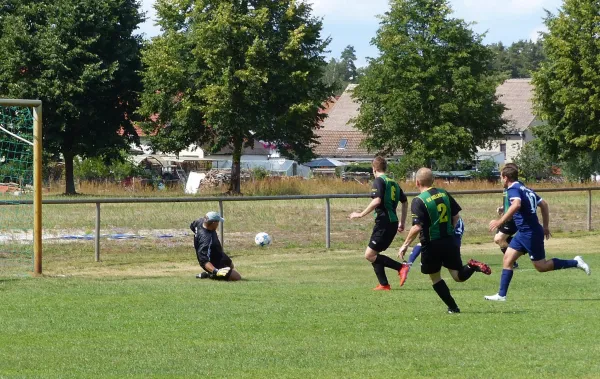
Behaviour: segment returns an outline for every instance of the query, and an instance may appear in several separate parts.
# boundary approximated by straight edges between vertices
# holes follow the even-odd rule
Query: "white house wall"
[[[512,163],[515,159],[524,144],[533,140],[533,136],[530,130],[527,130],[521,134],[523,135],[507,135],[502,139],[493,140],[491,149],[479,149],[479,152],[501,152],[501,144],[505,144],[506,148],[506,155],[504,163]]]

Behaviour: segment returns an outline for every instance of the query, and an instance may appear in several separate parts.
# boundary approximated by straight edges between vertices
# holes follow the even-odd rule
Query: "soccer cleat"
[[[460,309],[458,307],[456,308],[451,308],[449,307],[447,311],[449,315],[450,314],[457,314],[461,313]]]
[[[485,299],[487,300],[494,301],[498,301],[502,302],[506,301],[506,296],[500,296],[499,294],[495,294],[495,295],[488,296],[484,296]]]
[[[486,264],[482,262],[477,261],[473,259],[472,259],[468,261],[468,266],[475,270],[476,272],[480,272],[486,275],[490,275],[491,273],[491,268]]]
[[[207,272],[202,272],[196,275],[197,280],[198,279],[205,279],[210,277],[210,274]]]
[[[517,269],[519,266],[517,262],[514,262],[513,267],[513,269]]]
[[[591,273],[591,270],[588,264],[584,262],[581,256],[577,256],[573,259],[576,261],[577,261],[577,268],[581,269],[582,270],[588,275],[592,274]]]
[[[380,284],[376,286],[378,287],[373,288],[374,291],[389,291],[391,290],[391,286],[389,284],[387,285],[382,285]]]
[[[398,274],[400,278],[400,286],[403,286],[407,278],[408,274],[410,270],[410,265],[406,263],[403,262],[402,265],[401,269],[398,272]]]

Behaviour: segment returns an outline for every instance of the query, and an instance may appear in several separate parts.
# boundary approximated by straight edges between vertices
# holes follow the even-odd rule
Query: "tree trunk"
[[[66,184],[65,195],[75,195],[76,191],[74,181],[74,176],[73,161],[74,157],[71,152],[63,153],[65,164],[65,176]]]
[[[241,194],[241,163],[242,147],[242,143],[241,138],[235,136],[233,143],[234,143],[233,150],[232,158],[231,181],[229,190],[229,194],[236,195]]]

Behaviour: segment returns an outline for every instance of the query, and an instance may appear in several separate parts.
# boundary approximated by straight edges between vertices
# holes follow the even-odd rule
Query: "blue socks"
[[[577,266],[577,261],[573,260],[562,260],[557,258],[553,258],[552,260],[554,265],[554,270],[559,270],[569,268],[576,268]]]
[[[413,262],[417,259],[420,254],[421,250],[421,245],[416,245],[413,249],[409,257],[408,262],[408,263],[412,265]]]
[[[503,269],[501,276],[500,284],[500,288],[498,294],[501,296],[506,296],[511,280],[513,276],[513,270],[511,270]]]

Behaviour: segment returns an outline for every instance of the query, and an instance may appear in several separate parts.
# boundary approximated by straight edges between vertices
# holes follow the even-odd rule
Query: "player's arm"
[[[460,218],[460,214],[456,213],[458,214],[452,216],[452,224],[453,228],[456,228],[456,224],[457,225]]]
[[[401,217],[400,222],[398,227],[398,231],[403,232],[406,224],[407,213],[408,209],[408,203],[409,202],[405,201],[401,203]]]
[[[400,222],[398,227],[398,231],[402,232],[405,228],[408,209],[408,203],[407,198],[401,188],[400,190],[400,195],[399,199],[401,204],[401,215]]]
[[[545,200],[541,199],[538,203],[539,208],[540,206],[542,217],[542,223],[544,231],[544,234],[547,240],[549,238],[551,234],[549,228],[549,222],[550,218],[549,207],[548,203]]]
[[[407,251],[409,247],[419,234],[422,230],[422,226],[420,224],[416,224],[411,227],[403,245],[401,246],[398,254],[401,259],[404,259],[404,256]]]
[[[384,184],[382,178],[376,178],[373,183],[373,187],[371,193],[372,200],[366,208],[361,212],[354,212],[350,215],[350,219],[361,218],[372,212],[374,210],[381,204],[384,194]]]
[[[520,210],[521,204],[521,200],[522,199],[518,198],[511,199],[511,204],[509,208],[500,219],[496,220],[492,220],[489,225],[489,230],[493,231],[495,230],[508,221],[510,221],[515,213]]]
[[[361,218],[370,213],[375,209],[381,204],[381,198],[377,197],[376,196],[362,212],[353,212],[350,216],[351,219],[357,218]]]
[[[451,220],[453,228],[455,228],[460,218],[460,214],[459,214],[462,209],[460,206],[452,196],[448,193],[448,195],[450,206]]]
[[[424,204],[420,198],[414,198],[411,204],[412,220],[413,225],[410,230],[403,244],[399,249],[398,256],[402,259],[404,259],[404,256],[409,247],[422,230],[422,220],[424,220],[426,209],[424,211]]]

